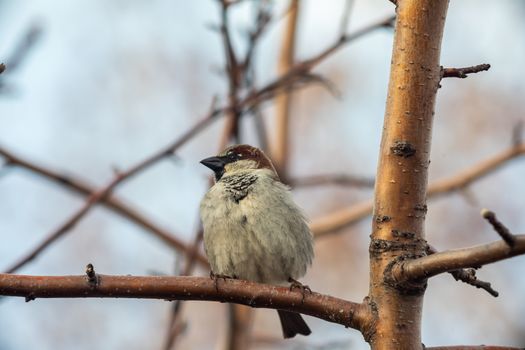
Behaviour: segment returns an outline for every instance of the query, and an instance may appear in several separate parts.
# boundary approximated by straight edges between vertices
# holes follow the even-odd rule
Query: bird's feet
[[[218,292],[219,291],[218,286],[218,281],[219,279],[223,279],[225,282],[227,278],[228,279],[234,279],[235,277],[236,276],[232,277],[224,274],[216,274],[212,271],[210,271],[210,280],[211,278],[214,282],[216,291]]]
[[[290,291],[291,291],[295,288],[301,289],[300,290],[302,294],[302,303],[304,303],[305,296],[307,292],[311,294],[312,292],[309,286],[308,285],[304,285],[298,281],[290,277],[289,276],[288,282],[292,283],[291,284],[290,287]]]

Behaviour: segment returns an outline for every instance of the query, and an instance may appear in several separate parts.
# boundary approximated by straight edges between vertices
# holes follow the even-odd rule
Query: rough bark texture
[[[439,63],[440,48],[448,2],[447,0],[399,0],[398,4],[390,78],[375,192],[373,229],[370,250],[371,281],[370,286],[370,303],[377,314],[375,328],[368,336],[372,349],[390,350],[399,349],[421,349],[421,315],[425,283],[397,284],[389,277],[392,266],[403,260],[416,258],[425,255],[424,224],[426,205],[427,174],[435,99],[439,84],[441,71]]]

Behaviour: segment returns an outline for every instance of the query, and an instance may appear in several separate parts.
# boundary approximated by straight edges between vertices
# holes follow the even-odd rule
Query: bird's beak
[[[223,171],[226,164],[226,163],[223,157],[221,157],[214,156],[202,160],[199,162],[214,171],[216,173]]]

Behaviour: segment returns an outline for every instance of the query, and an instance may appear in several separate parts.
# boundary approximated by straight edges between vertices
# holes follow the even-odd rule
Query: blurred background
[[[32,0],[0,1],[0,61],[9,65],[0,78],[0,146],[24,158],[101,187],[113,178],[115,169],[126,169],[174,140],[206,114],[214,95],[224,104],[228,92],[223,45],[219,33],[209,29],[220,24],[220,6],[217,1],[133,0]],[[525,2],[518,0],[483,1],[451,1],[442,48],[442,64],[447,67],[461,67],[490,62],[492,69],[463,79],[445,79],[438,94],[429,182],[451,176],[511,147],[513,128],[525,119]],[[338,96],[315,84],[295,92],[291,104],[289,178],[320,174],[348,174],[372,179],[375,173],[387,89],[393,30],[382,27],[346,45],[313,69],[337,86]],[[0,299],[0,349],[163,349],[172,304],[162,301],[95,299],[40,299],[26,304],[22,298]],[[525,257],[520,257],[484,267],[477,275],[501,293],[498,299],[444,275],[429,280],[423,316],[423,340],[426,345],[471,344],[525,345]],[[184,257],[151,234],[99,205],[68,233],[18,272],[45,275],[81,274],[90,261],[100,274],[177,274],[184,265]],[[116,195],[190,244],[198,227],[198,204],[208,185],[209,171],[198,161],[217,152],[225,119],[219,120],[182,147],[175,157],[159,162],[117,189]],[[428,201],[427,240],[441,251],[496,240],[497,236],[479,214],[481,208],[488,207],[515,233],[525,232],[525,159],[516,158],[462,191]],[[21,168],[7,165],[0,170],[0,271],[8,268],[83,205],[83,197]],[[368,246],[371,218],[316,240],[316,259],[303,281],[316,291],[359,302],[368,292]],[[283,341],[275,312],[257,309],[253,329],[253,349],[368,349],[359,332],[306,316],[313,335]],[[302,0],[300,4],[296,46],[296,60],[311,58],[337,40],[346,1],[315,2]],[[186,302],[182,316],[187,326],[174,347],[181,349],[218,349],[225,338],[227,305],[218,303]],[[372,197],[371,188],[325,185],[294,188],[294,196],[312,220]],[[274,1],[271,5],[272,21],[260,41],[255,57],[256,87],[277,78],[277,65],[289,1]],[[394,6],[387,0],[356,0],[351,3],[348,33],[394,14]],[[231,7],[229,23],[235,49],[242,53],[247,48],[246,31],[252,27],[259,1],[251,0]],[[259,145],[254,117],[248,116],[241,121],[241,142]],[[270,139],[274,125],[275,107],[271,100],[260,109]],[[208,271],[197,268],[196,275],[208,275]]]

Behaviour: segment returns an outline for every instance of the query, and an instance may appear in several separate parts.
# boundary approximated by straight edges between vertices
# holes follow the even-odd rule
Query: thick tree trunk
[[[377,312],[374,328],[367,336],[373,350],[421,349],[421,318],[423,298],[426,282],[405,284],[401,285],[391,278],[390,269],[397,262],[425,255],[424,224],[426,209],[427,174],[435,99],[440,80],[439,56],[448,0],[398,0],[397,15],[390,78],[375,192],[373,229],[370,250],[371,278],[369,300],[373,310]]]

